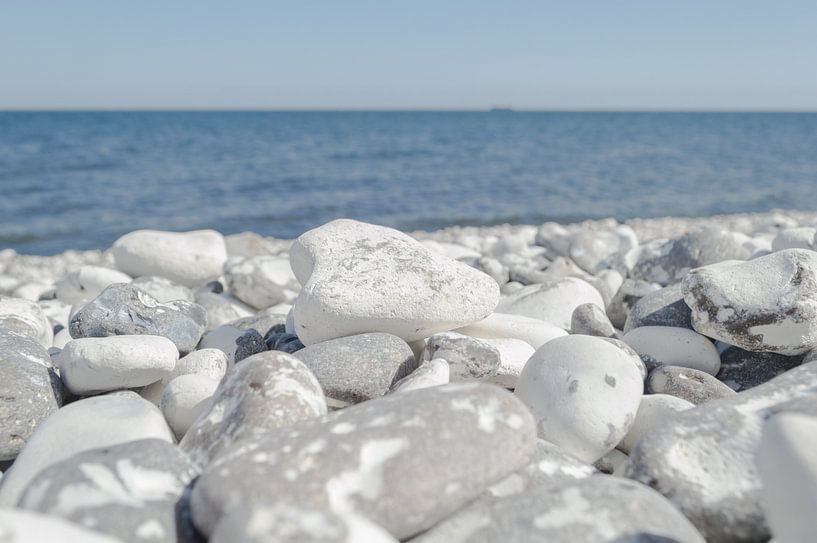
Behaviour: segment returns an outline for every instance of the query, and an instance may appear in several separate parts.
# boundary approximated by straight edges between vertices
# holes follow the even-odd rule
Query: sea
[[[532,112],[504,111],[200,111],[0,112],[0,247],[32,254],[53,254],[69,249],[106,248],[123,233],[140,228],[179,230],[214,228],[226,234],[249,231],[288,239],[334,218],[346,217],[408,230],[431,230],[452,225],[561,222],[608,217],[700,216],[774,209],[817,210],[817,113]]]

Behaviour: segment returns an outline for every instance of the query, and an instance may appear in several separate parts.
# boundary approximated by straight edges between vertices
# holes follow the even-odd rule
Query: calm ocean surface
[[[712,113],[335,112],[0,112],[0,248],[10,247],[25,253],[50,254],[70,248],[104,248],[123,233],[138,228],[182,230],[211,227],[228,234],[247,230],[288,238],[333,218],[344,216],[407,229],[433,229],[453,224],[534,223],[614,216],[620,218],[758,211],[774,208],[817,209],[817,114]]]

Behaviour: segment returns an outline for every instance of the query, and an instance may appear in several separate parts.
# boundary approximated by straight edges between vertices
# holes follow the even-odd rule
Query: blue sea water
[[[454,224],[535,223],[613,216],[619,218],[760,211],[776,208],[817,210],[817,114],[798,113],[352,112],[0,112],[0,248],[10,247],[25,253],[50,254],[70,248],[104,248],[126,231],[141,228],[184,230],[209,227],[228,233],[248,230],[289,238],[335,217],[350,217],[405,229],[433,229]]]

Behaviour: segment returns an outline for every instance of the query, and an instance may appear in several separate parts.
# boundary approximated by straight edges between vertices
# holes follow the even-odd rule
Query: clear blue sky
[[[312,1],[53,0],[0,0],[0,108],[483,108],[497,104],[542,109],[817,109],[817,0],[529,1]]]

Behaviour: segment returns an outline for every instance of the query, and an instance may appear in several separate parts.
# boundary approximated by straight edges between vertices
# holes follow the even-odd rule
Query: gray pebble
[[[788,371],[804,362],[804,355],[789,356],[768,352],[756,352],[746,351],[737,347],[730,346],[721,353],[721,368],[717,376],[719,380],[737,392],[749,389],[764,383]],[[805,355],[810,363],[813,359],[813,355]]]
[[[600,337],[612,337],[616,335],[615,329],[604,310],[595,304],[589,303],[578,306],[574,311],[571,320],[571,333],[588,335]]]
[[[691,316],[691,310],[684,300],[682,287],[680,282],[646,294],[634,304],[622,329],[626,333],[635,328],[646,326],[668,326],[692,329]]]
[[[182,355],[194,350],[207,326],[207,315],[204,308],[194,303],[183,300],[161,303],[142,290],[129,284],[114,284],[107,288],[96,298],[77,311],[70,320],[69,330],[72,338],[97,337],[104,337],[116,335],[158,335],[171,339]]]
[[[678,397],[697,405],[716,399],[734,396],[735,391],[711,375],[699,370],[677,366],[659,366],[649,372],[645,385],[646,392],[650,394],[666,394]]]
[[[488,379],[497,375],[500,369],[501,359],[499,350],[492,345],[474,338],[455,332],[446,332],[433,335],[427,339],[425,348],[422,355],[423,360],[431,360],[435,358],[445,359],[449,365],[449,378],[451,382],[470,379]]]
[[[414,355],[407,343],[397,336],[384,333],[369,333],[350,336],[316,343],[296,351],[293,355],[303,362],[313,373],[322,387],[327,398],[347,403],[357,403],[382,396],[388,392],[393,384],[413,371],[417,366]]]
[[[253,329],[249,329],[235,339],[236,347],[234,355],[234,362],[238,362],[252,355],[268,350],[264,339],[258,331]]]

